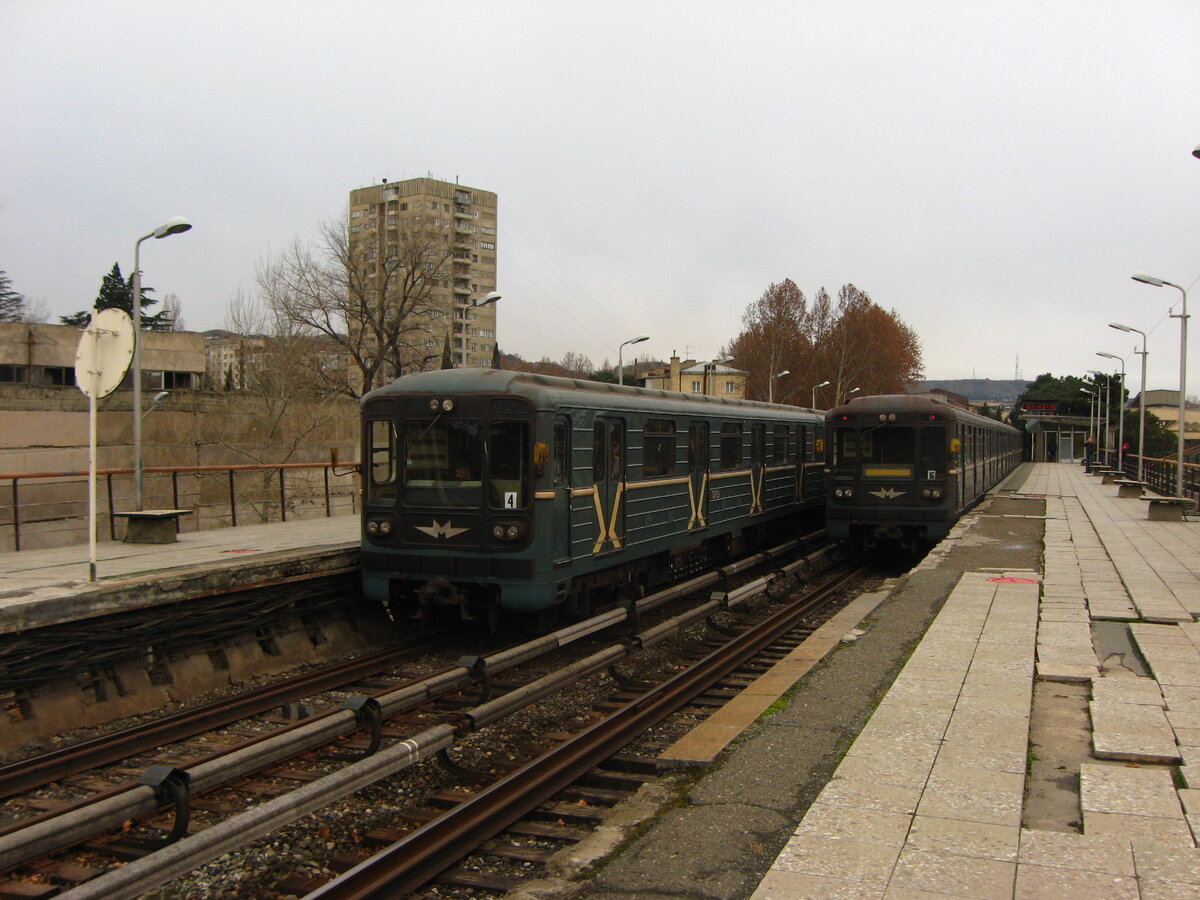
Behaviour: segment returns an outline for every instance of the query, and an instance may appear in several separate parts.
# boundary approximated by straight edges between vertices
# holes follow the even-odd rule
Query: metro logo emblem
[[[435,518],[431,526],[414,526],[417,530],[430,536],[436,539],[449,539],[466,532],[470,530],[469,528],[461,528],[453,527],[450,519],[445,523],[439,523]]]
[[[878,497],[883,500],[891,500],[900,497],[907,493],[906,491],[898,491],[890,487],[874,491],[870,491],[869,493],[874,496]]]

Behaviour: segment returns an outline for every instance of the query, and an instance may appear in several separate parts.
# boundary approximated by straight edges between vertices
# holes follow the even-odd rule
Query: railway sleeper
[[[556,851],[545,848],[525,845],[503,840],[489,840],[482,843],[476,852],[482,856],[490,856],[514,861],[538,864],[545,864],[553,857]]]
[[[518,835],[568,843],[577,843],[592,833],[591,829],[574,827],[528,820],[524,820],[513,824],[506,829],[504,834]]]
[[[439,884],[501,892],[511,891],[523,883],[522,879],[495,873],[475,871],[459,866],[443,872],[436,877],[435,883]]]
[[[534,820],[550,820],[556,823],[560,821],[567,824],[581,824],[596,825],[601,823],[607,814],[607,809],[552,801],[541,804],[529,813],[529,817]]]

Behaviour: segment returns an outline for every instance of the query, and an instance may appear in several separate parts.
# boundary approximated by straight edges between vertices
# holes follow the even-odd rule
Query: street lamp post
[[[832,383],[830,381],[826,380],[814,386],[812,390],[812,403],[810,408],[816,409],[815,395],[817,390],[822,387],[827,386]]]
[[[1088,416],[1088,435],[1090,439],[1095,439],[1095,425],[1094,404],[1095,396],[1090,388],[1081,388],[1080,392],[1087,394],[1089,399]]]
[[[1141,366],[1141,378],[1139,396],[1139,443],[1137,481],[1143,481],[1143,475],[1145,452],[1145,403],[1147,360],[1147,337],[1144,331],[1119,323],[1109,323],[1110,327],[1124,332],[1141,334],[1142,340],[1142,351],[1134,350],[1142,357]]]
[[[496,303],[503,296],[497,292],[493,291],[488,293],[481,298],[476,299],[471,302],[471,308],[478,308]],[[467,364],[468,341],[470,328],[469,319],[464,319],[463,326],[461,363],[464,368]]]
[[[132,280],[131,316],[134,326],[134,347],[132,363],[132,389],[135,501],[137,511],[144,510],[143,473],[141,386],[141,346],[142,342],[141,285],[139,257],[141,243],[150,238],[160,239],[189,230],[193,225],[184,217],[175,217],[139,239],[135,243],[134,265]]]
[[[640,343],[648,340],[649,336],[643,334],[621,343],[618,349],[618,384],[623,384],[623,366],[622,355],[623,347],[627,345]]]
[[[1089,374],[1093,375],[1093,380],[1097,388],[1097,414],[1096,418],[1097,432],[1097,446],[1102,454],[1106,454],[1110,444],[1109,413],[1110,404],[1109,399],[1109,381],[1106,373],[1095,370],[1089,370]],[[1103,432],[1100,432],[1100,387],[1099,378],[1104,378],[1103,393],[1104,397],[1103,404],[1104,413],[1103,418]]]
[[[773,403],[773,383],[775,379],[791,374],[789,370],[784,370],[769,377],[768,403],[769,402]]]
[[[1187,292],[1181,285],[1143,273],[1135,273],[1132,278],[1136,281],[1154,286],[1170,286],[1180,290],[1182,297],[1181,313],[1177,315],[1172,314],[1171,318],[1179,318],[1181,323],[1180,340],[1180,369],[1178,411],[1178,455],[1176,480],[1177,496],[1184,497],[1184,459],[1185,437],[1187,324]]]
[[[1123,472],[1123,462],[1124,442],[1123,438],[1125,399],[1125,362],[1123,358],[1114,354],[1102,351],[1097,351],[1097,355],[1118,361],[1121,366],[1121,376],[1119,393],[1118,434],[1117,450],[1118,470]]]
[[[860,391],[862,388],[856,387],[847,392],[844,397],[844,402],[848,402],[851,395]]]

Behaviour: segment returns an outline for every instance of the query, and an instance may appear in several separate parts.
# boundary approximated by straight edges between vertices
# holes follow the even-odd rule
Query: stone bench
[[[1188,498],[1167,497],[1148,498],[1148,520],[1155,521],[1183,521],[1185,514],[1196,508],[1196,502]]]
[[[177,535],[179,527],[179,517],[193,513],[188,509],[150,509],[137,511],[113,512],[113,516],[128,519],[124,542],[161,544],[177,542]]]
[[[1104,469],[1096,471],[1102,476],[1102,484],[1110,484],[1120,479],[1124,478],[1124,473],[1118,470],[1113,470]]]
[[[1141,498],[1145,491],[1146,483],[1128,479],[1117,479],[1113,482],[1118,486],[1118,498]]]

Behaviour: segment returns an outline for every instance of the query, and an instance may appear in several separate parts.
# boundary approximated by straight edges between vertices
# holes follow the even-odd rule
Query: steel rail
[[[617,712],[481,792],[476,797],[419,829],[307,896],[305,900],[355,900],[368,897],[399,897],[417,890],[447,868],[573,782],[645,730],[678,709],[795,626],[817,604],[861,572],[853,571],[835,578],[812,593],[803,603],[781,610],[737,638],[733,644],[709,656]]]
[[[408,648],[383,650],[274,684],[268,685],[112,734],[102,736],[0,768],[0,800],[44,785],[82,770],[111,763],[265,711],[288,702],[345,685],[348,681],[374,674],[393,665],[413,649]]]

